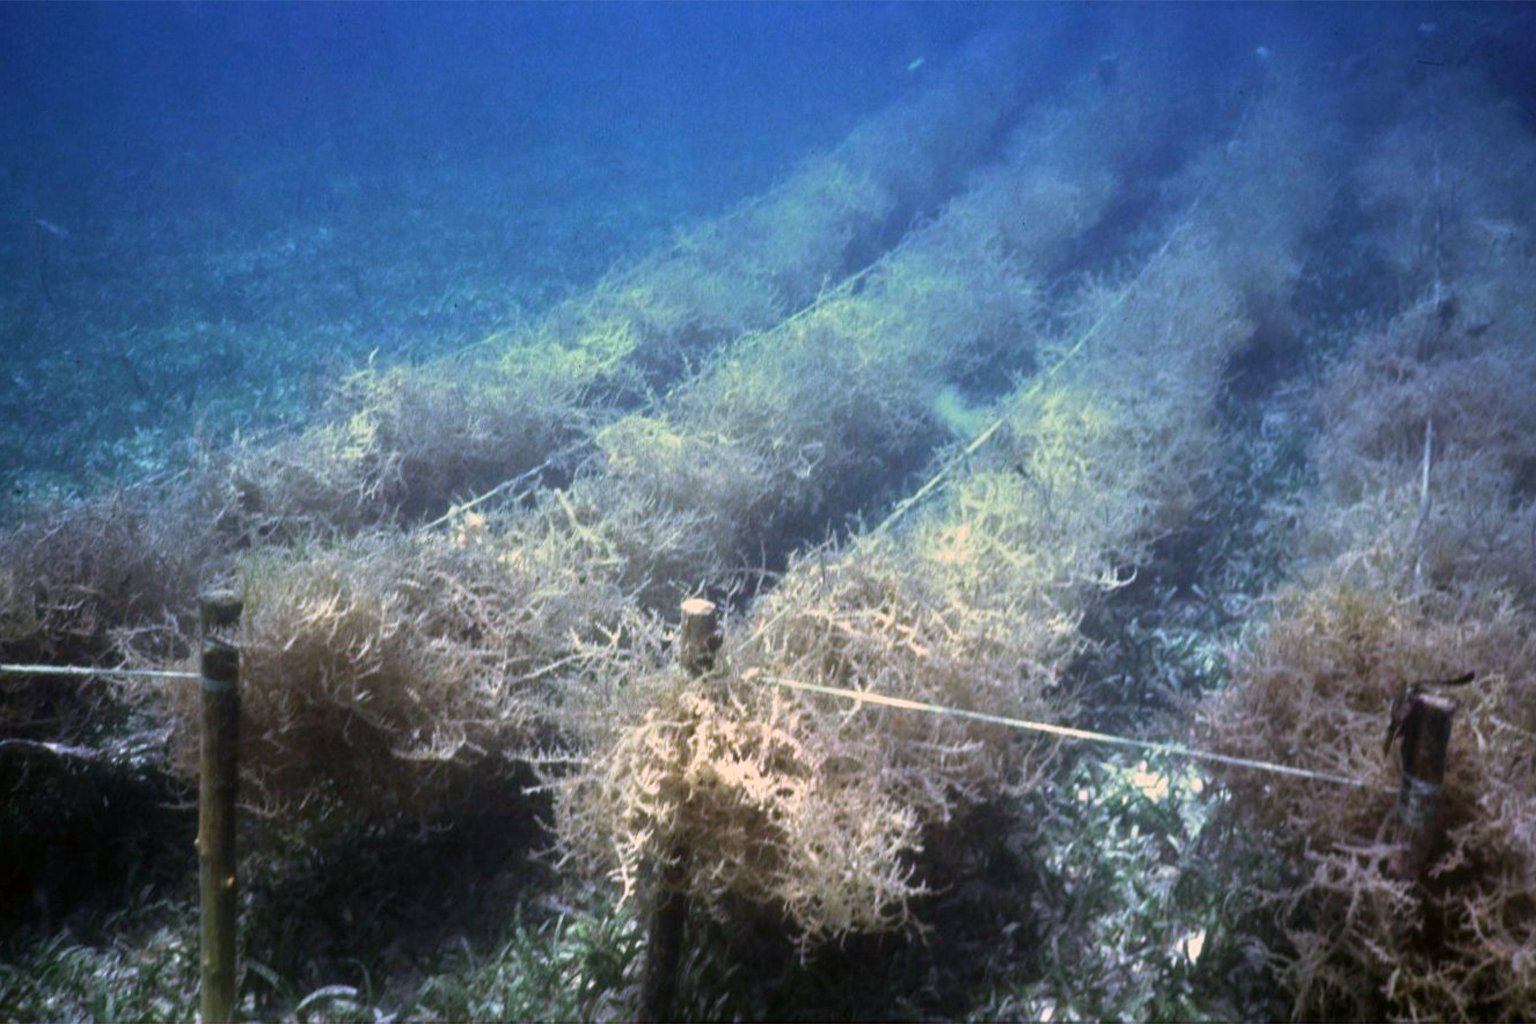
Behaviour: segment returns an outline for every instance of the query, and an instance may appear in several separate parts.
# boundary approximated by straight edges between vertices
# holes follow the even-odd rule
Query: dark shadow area
[[[730,905],[727,925],[695,914],[687,926],[689,955],[682,965],[678,1015],[687,1020],[782,1020],[786,1021],[959,1019],[965,1015],[989,979],[1028,976],[1038,925],[1032,905],[1039,888],[1038,869],[1028,853],[1028,826],[1000,803],[977,807],[941,835],[931,835],[918,871],[933,892],[913,903],[913,914],[923,924],[920,931],[854,935],[801,950],[786,919],[760,905]]]
[[[0,935],[49,934],[71,924],[73,917],[148,899],[195,894],[195,816],[186,789],[156,767],[85,760],[79,756],[50,753],[42,748],[0,744],[0,900]]]
[[[539,819],[549,811],[543,800],[519,797],[519,786],[510,786],[503,801],[484,796],[481,814],[464,814],[450,824],[375,829],[327,842],[323,847],[268,854],[248,861],[243,937],[246,956],[276,973],[293,991],[276,992],[253,978],[259,1005],[276,1012],[296,995],[327,985],[350,984],[382,995],[391,983],[418,981],[422,968],[450,949],[491,947],[504,933],[531,891],[547,891],[553,882],[550,870],[537,856],[551,842]],[[247,831],[261,829],[260,821],[247,820]]]

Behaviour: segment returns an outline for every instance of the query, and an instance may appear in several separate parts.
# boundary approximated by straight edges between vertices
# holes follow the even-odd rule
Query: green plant
[[[198,962],[195,915],[176,903],[136,903],[95,923],[87,930],[102,937],[93,941],[80,941],[63,932],[39,940],[0,961],[0,1018],[16,1020],[104,1020],[185,1021],[196,1015]]]
[[[1223,1020],[1252,1015],[1273,996],[1262,962],[1247,945],[1254,909],[1235,882],[1257,870],[1227,855],[1212,837],[1220,829],[1221,795],[1210,789],[1203,771],[1165,756],[1099,758],[1100,752],[1089,749],[1062,773],[1055,790],[1029,797],[1015,814],[1031,824],[1026,833],[1039,867],[1040,885],[1034,895],[1040,949],[1024,981],[999,979],[993,992],[969,1011],[970,1019],[1076,1020],[1080,1019]]]
[[[562,911],[537,926],[515,919],[502,943],[489,955],[476,953],[465,945],[449,957],[445,969],[420,982],[404,1018],[410,1020],[521,1020],[544,1019],[583,1020],[605,1019],[621,1012],[631,996],[642,939],[641,929],[629,913],[599,904],[582,911]]]

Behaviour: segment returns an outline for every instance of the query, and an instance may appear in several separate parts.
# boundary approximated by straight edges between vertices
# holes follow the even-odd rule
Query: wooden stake
[[[206,1024],[233,1020],[237,1004],[236,940],[238,905],[236,832],[238,787],[239,651],[228,638],[240,620],[242,601],[229,593],[210,593],[199,600],[203,638],[201,652],[202,728],[197,849],[199,856],[202,926],[201,973],[201,1019]]]
[[[1403,853],[1397,866],[1400,877],[1421,879],[1440,841],[1443,824],[1443,784],[1448,754],[1448,744],[1456,702],[1447,697],[1415,688],[1408,690],[1401,699],[1402,705],[1395,713],[1401,738],[1401,765],[1397,815],[1403,835]]]
[[[691,856],[684,843],[675,840],[667,844],[655,905],[649,927],[642,982],[639,1021],[658,1022],[674,1019],[673,1006],[680,963],[682,958],[688,909],[687,890]],[[707,599],[695,598],[683,602],[677,659],[689,676],[699,677],[713,670],[717,653],[721,645],[717,607]],[[679,760],[687,756],[687,737],[685,733],[676,752]]]
[[[661,886],[648,930],[646,955],[642,982],[640,1011],[637,1019],[644,1024],[654,1024],[675,1019],[673,1009],[680,963],[682,958],[688,903],[685,887],[688,874],[687,852],[675,845],[670,852],[673,856],[663,868]]]
[[[721,643],[717,609],[714,603],[702,598],[693,598],[683,602],[681,606],[682,617],[679,646],[679,661],[689,674],[696,677],[713,670],[715,658]]]

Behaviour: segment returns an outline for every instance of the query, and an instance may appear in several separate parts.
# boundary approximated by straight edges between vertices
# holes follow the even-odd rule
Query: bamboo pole
[[[642,980],[639,1021],[656,1022],[674,1019],[673,1011],[679,967],[682,958],[688,909],[687,893],[691,854],[684,843],[675,839],[667,844],[656,900],[647,935],[647,949]],[[689,675],[696,678],[712,671],[721,642],[717,609],[713,602],[699,598],[683,601],[677,661]],[[680,741],[677,755],[680,760],[687,756],[687,734]]]
[[[235,594],[209,593],[200,599],[200,615],[203,637],[201,650],[202,728],[197,849],[199,857],[202,928],[200,1011],[204,1024],[233,1020],[237,1003],[236,939],[238,906],[236,832],[238,783],[239,651],[229,638],[239,621],[243,604]]]

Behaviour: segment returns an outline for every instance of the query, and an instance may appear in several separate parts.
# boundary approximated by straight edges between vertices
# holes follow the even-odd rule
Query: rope
[[[538,465],[500,483],[481,494],[461,504],[453,505],[442,515],[413,529],[414,533],[424,533],[443,525],[471,511],[475,508],[522,482],[533,479],[571,455],[592,443],[591,438],[581,438],[551,455]]]
[[[761,681],[784,688],[849,699],[862,703],[970,720],[1074,740],[1148,751],[1306,779],[1360,788],[1396,792],[1393,788],[1341,775],[1201,750],[1170,742],[1142,740],[1045,722],[1021,719],[923,702],[876,693],[809,683],[750,670],[742,678]],[[83,667],[15,664],[0,664],[0,674],[50,675],[84,677],[130,677],[196,680],[202,677],[196,672],[165,670],[105,669]],[[54,752],[77,753],[73,748]]]
[[[909,234],[875,261],[844,277],[834,285],[823,289],[811,302],[769,328],[747,332],[739,339],[742,344],[778,334],[827,307],[831,302],[851,295],[857,286],[877,271],[890,265],[895,256],[903,252],[912,238]],[[521,481],[538,474],[563,457],[591,444],[590,438],[584,438],[564,449],[537,466],[495,486],[488,491],[463,504],[454,506],[441,516],[417,528],[422,533],[449,522]]]
[[[1020,401],[1026,402],[1035,398],[1069,361],[1079,354],[1086,344],[1118,311],[1147,276],[1153,267],[1167,252],[1199,205],[1202,196],[1196,198],[1185,213],[1185,219],[1171,231],[1160,247],[1149,257],[1135,276],[1096,320],[1044,371],[1033,379]],[[875,535],[882,534],[893,524],[942,485],[953,471],[973,455],[1003,428],[1009,418],[1006,413],[995,418],[969,442],[965,448],[947,462],[921,487],[899,503],[885,519],[871,532]]]
[[[861,691],[804,682],[748,670],[747,677],[785,688],[845,698],[863,703],[944,716],[968,719],[1018,730],[1036,732],[1071,740],[1097,743],[1207,761],[1237,767],[1359,788],[1395,792],[1395,788],[1341,775],[1201,750],[1170,742],[1142,740],[1044,722],[1028,720],[933,704],[866,691]]]
[[[200,673],[184,671],[147,669],[108,669],[88,667],[41,665],[36,664],[0,664],[0,674],[72,676],[77,677],[115,677],[180,679],[197,680],[201,678]]]

